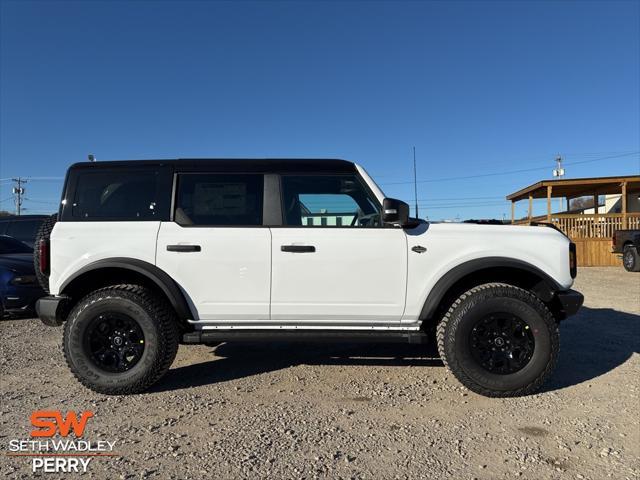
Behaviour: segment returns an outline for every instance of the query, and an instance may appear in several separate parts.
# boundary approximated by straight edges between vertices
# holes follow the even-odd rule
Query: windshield
[[[33,249],[27,245],[11,237],[5,236],[0,236],[0,255],[10,254],[25,253],[33,253]]]

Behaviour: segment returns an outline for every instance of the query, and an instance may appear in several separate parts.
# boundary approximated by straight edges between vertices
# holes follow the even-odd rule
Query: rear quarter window
[[[171,190],[170,172],[163,168],[146,168],[136,169],[123,168],[117,169],[73,172],[73,191],[68,192],[62,219],[74,221],[156,221],[168,219],[170,207]]]

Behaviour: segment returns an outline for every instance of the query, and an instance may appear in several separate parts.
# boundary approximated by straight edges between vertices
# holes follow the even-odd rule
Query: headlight
[[[35,275],[18,275],[13,278],[9,283],[13,285],[32,285],[37,283],[37,279]]]

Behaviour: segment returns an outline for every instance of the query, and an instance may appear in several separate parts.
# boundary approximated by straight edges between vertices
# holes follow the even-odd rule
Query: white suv
[[[82,163],[71,166],[67,174],[59,215],[44,224],[37,239],[36,266],[42,284],[52,294],[37,303],[38,314],[46,325],[65,325],[64,350],[69,367],[84,385],[103,394],[139,393],[158,380],[170,367],[180,343],[203,343],[252,339],[357,340],[423,342],[436,339],[441,358],[461,382],[471,390],[489,396],[523,395],[538,389],[553,369],[558,353],[558,321],[578,311],[584,297],[571,289],[575,273],[575,246],[555,228],[491,225],[430,223],[409,218],[408,204],[386,197],[361,166],[343,160],[227,160],[221,159]]]

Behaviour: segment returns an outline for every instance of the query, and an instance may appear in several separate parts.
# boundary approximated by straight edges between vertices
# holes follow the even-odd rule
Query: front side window
[[[283,201],[285,224],[291,226],[318,227],[377,227],[381,226],[380,208],[375,198],[365,188],[356,175],[290,175],[282,177]]]
[[[182,225],[241,226],[262,226],[263,175],[225,174],[180,174],[178,181],[178,190],[174,217],[176,222]]]
[[[129,221],[158,220],[160,209],[166,209],[169,198],[168,194],[160,197],[159,192],[161,172],[154,169],[134,170],[124,169],[120,171],[84,172],[78,174],[75,192],[72,205],[72,218],[79,220],[115,220]]]

